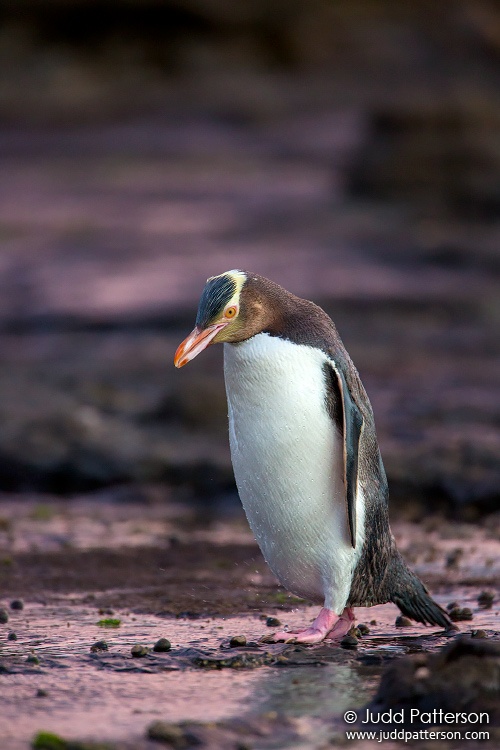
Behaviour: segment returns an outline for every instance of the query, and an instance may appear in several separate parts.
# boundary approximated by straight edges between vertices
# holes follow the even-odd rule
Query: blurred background
[[[43,0],[1,0],[0,17],[0,486],[3,496],[65,497],[105,491],[116,497],[149,499],[170,491],[178,500],[196,501],[208,510],[237,500],[229,458],[220,346],[213,348],[180,372],[172,366],[175,348],[193,326],[198,298],[206,277],[236,267],[257,272],[322,305],[334,319],[372,400],[391,490],[393,515],[412,520],[433,512],[471,522],[500,508],[500,338],[500,1],[476,0],[406,3],[395,0]]]

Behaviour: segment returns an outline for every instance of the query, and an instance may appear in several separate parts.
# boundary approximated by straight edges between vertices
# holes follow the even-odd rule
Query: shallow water
[[[435,628],[418,626],[395,628],[397,608],[391,604],[356,611],[358,622],[368,623],[370,631],[353,651],[332,644],[313,647],[258,643],[260,636],[273,631],[266,626],[265,615],[274,615],[291,628],[310,623],[318,609],[301,604],[280,589],[266,567],[238,513],[203,525],[190,510],[167,504],[140,506],[102,503],[93,502],[54,503],[47,507],[35,502],[0,504],[0,515],[4,520],[0,546],[0,580],[10,621],[0,626],[0,750],[28,750],[37,731],[52,731],[66,738],[108,741],[121,750],[159,747],[145,738],[147,728],[154,720],[214,722],[255,722],[250,747],[327,747],[345,710],[364,707],[373,696],[385,663],[404,654],[437,650],[451,638]],[[500,591],[491,609],[480,609],[476,599],[482,588],[495,589],[500,545],[485,528],[457,526],[443,522],[430,532],[417,525],[395,524],[397,538],[417,572],[427,571],[436,599],[443,605],[454,600],[473,609],[473,621],[458,623],[462,634],[480,628],[498,639]],[[172,641],[172,651],[133,659],[130,647],[138,643],[150,648],[162,636]],[[233,635],[246,635],[248,647],[231,649],[228,642]],[[121,619],[118,628],[99,628],[97,621],[109,617]],[[459,546],[462,550],[460,562],[450,567],[446,556]],[[110,650],[91,654],[91,645],[104,638]],[[25,609],[11,610],[9,600],[22,596]],[[224,740],[216,739],[209,746],[225,748]],[[8,632],[16,632],[17,640],[7,640]],[[40,664],[26,661],[34,653]]]
[[[377,624],[353,652],[332,645],[299,649],[281,644],[229,650],[228,641],[233,634],[245,634],[248,641],[255,641],[268,629],[258,616],[215,617],[196,620],[169,618],[115,611],[112,616],[121,620],[119,628],[98,628],[97,621],[103,617],[93,608],[61,602],[58,606],[27,604],[22,613],[11,612],[8,628],[16,631],[18,641],[2,642],[1,654],[4,671],[0,676],[2,700],[0,730],[5,750],[27,750],[32,737],[40,730],[53,731],[65,737],[119,741],[144,738],[146,726],[155,719],[174,721],[211,721],[272,712],[290,716],[330,720],[367,703],[372,696],[384,663],[390,658],[419,650],[434,650],[447,641],[436,629],[417,626],[403,629],[394,627],[396,608],[389,604],[369,610],[358,610],[358,619],[364,622],[376,616]],[[291,650],[290,663],[243,669],[196,668],[191,659],[199,653],[210,659],[243,653],[285,654]],[[136,642],[151,647],[159,637],[168,637],[172,644],[171,652],[133,659],[129,650]],[[492,631],[498,629],[499,614],[493,609],[476,612],[473,625]],[[291,627],[308,621],[314,616],[315,608],[302,608],[290,613],[276,613]],[[110,651],[90,654],[90,645],[104,637]],[[33,653],[41,660],[39,665],[27,664],[26,657]],[[470,605],[465,591],[460,591],[461,601]],[[461,631],[470,631],[471,624],[463,623]],[[36,696],[39,689],[48,691],[45,697]]]

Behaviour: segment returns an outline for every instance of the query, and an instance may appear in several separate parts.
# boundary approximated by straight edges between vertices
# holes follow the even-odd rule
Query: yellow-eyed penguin
[[[330,317],[314,303],[297,297],[273,282],[257,274],[233,270],[208,279],[201,297],[194,331],[179,345],[173,362],[180,368],[213,343],[224,342],[224,371],[229,413],[229,431],[232,462],[239,494],[254,535],[269,566],[286,589],[299,596],[324,605],[311,626],[299,631],[275,633],[271,640],[313,644],[326,638],[340,639],[354,623],[353,607],[394,602],[406,616],[421,622],[453,628],[446,612],[430,596],[419,578],[410,571],[398,551],[389,526],[387,481],[379,450],[371,405],[360,379]]]

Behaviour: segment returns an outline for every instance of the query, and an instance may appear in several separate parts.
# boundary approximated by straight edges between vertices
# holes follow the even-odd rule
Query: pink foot
[[[310,627],[299,631],[280,631],[271,635],[263,637],[260,641],[270,643],[281,642],[290,643],[315,644],[323,641],[334,628],[338,620],[338,616],[330,609],[322,608],[319,614]]]
[[[352,608],[346,607],[337,621],[333,628],[326,637],[330,640],[340,641],[349,631],[354,624],[355,620],[354,612]]]

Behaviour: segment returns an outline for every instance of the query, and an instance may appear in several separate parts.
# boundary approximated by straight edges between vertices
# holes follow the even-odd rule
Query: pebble
[[[459,603],[455,601],[452,601],[446,605],[446,609],[449,611],[455,608],[457,608],[459,607]]]
[[[131,655],[136,658],[140,658],[144,657],[149,654],[150,649],[147,647],[139,644],[135,644],[131,649]]]
[[[449,611],[449,617],[453,622],[473,620],[473,614],[470,608],[461,608],[457,606],[453,608]]]
[[[485,630],[480,629],[478,630],[473,630],[471,634],[472,639],[473,638],[484,639],[488,637],[488,636]]]
[[[36,693],[36,697],[47,697],[48,695],[48,691],[42,688],[39,688]]]
[[[408,618],[402,615],[401,615],[396,618],[395,625],[397,627],[411,627],[412,625],[412,621]]]
[[[245,636],[241,635],[236,635],[238,636],[233,636],[230,640],[230,646],[233,647],[237,647],[246,646],[247,642],[247,640]]]
[[[96,641],[90,648],[90,652],[95,653],[101,651],[107,651],[108,649],[108,645],[106,641],[104,640],[98,640],[100,641]]]
[[[266,618],[266,623],[267,627],[277,627],[281,626],[281,622],[278,618],[271,616],[270,616]]]
[[[2,607],[1,609],[0,607],[0,624],[4,624],[8,622],[9,618],[9,615],[6,609]]]
[[[24,609],[24,604],[22,600],[20,599],[15,599],[10,602],[10,609],[19,611]]]
[[[344,636],[340,642],[341,647],[348,649],[353,649],[357,647],[358,643],[358,639],[355,637],[349,634],[348,634]]]
[[[495,596],[494,592],[487,590],[482,590],[478,596],[477,601],[479,606],[484,609],[488,609],[492,607]]]
[[[450,551],[446,557],[445,566],[448,568],[456,568],[459,566],[459,562],[463,555],[463,548],[455,548],[454,550]]]
[[[170,650],[171,648],[171,642],[166,638],[161,638],[154,644],[153,648],[153,652],[166,652]]]
[[[16,641],[17,639],[17,635],[14,631],[10,631],[12,632],[9,632],[7,637],[9,641]]]
[[[361,636],[361,632],[358,626],[352,626],[347,635],[353,636],[355,638],[359,639]]]
[[[40,664],[40,660],[39,659],[36,655],[32,654],[29,654],[26,659],[26,663],[36,665]]]
[[[370,629],[367,625],[363,623],[359,623],[357,627],[357,628],[362,636],[364,635],[368,635],[370,633]]]

